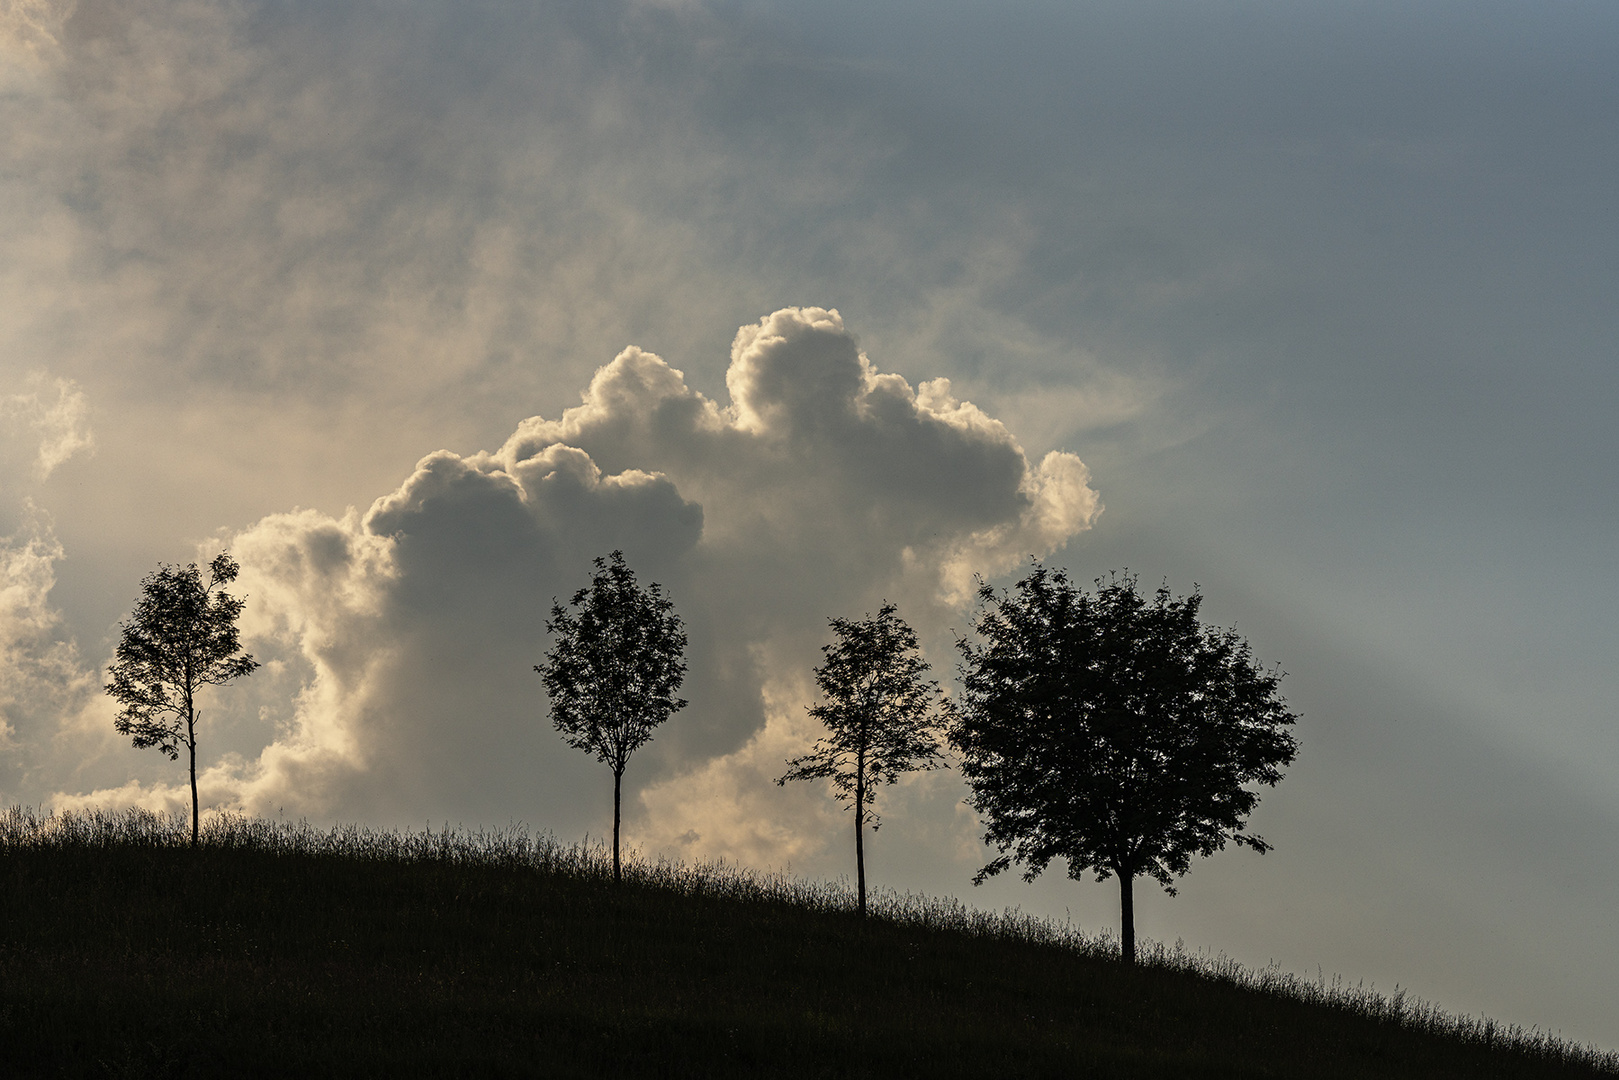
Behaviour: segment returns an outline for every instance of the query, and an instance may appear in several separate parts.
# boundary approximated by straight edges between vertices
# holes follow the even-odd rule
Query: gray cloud
[[[644,578],[664,583],[691,629],[689,709],[671,721],[628,774],[633,790],[655,785],[641,839],[665,846],[680,835],[699,852],[778,860],[821,840],[790,827],[804,799],[761,805],[780,751],[803,739],[808,675],[828,617],[896,599],[937,643],[977,574],[995,575],[1088,529],[1102,508],[1082,462],[1056,451],[1034,465],[1004,427],[933,380],[919,390],[871,365],[835,311],[788,308],[740,331],[733,346],[726,405],[704,397],[658,356],[632,347],[597,372],[581,402],[557,420],[526,419],[501,449],[464,457],[444,450],[424,458],[400,488],[341,520],[309,512],[275,515],[225,540],[242,563],[249,638],[271,662],[267,678],[246,700],[273,710],[272,688],[294,701],[256,755],[228,754],[201,779],[209,801],[257,811],[411,821],[438,814],[484,820],[520,818],[568,832],[599,826],[600,777],[553,736],[533,665],[542,656],[549,603],[583,583],[592,557],[620,547]],[[171,805],[185,795],[180,784],[135,782],[56,801]],[[760,848],[761,836],[792,837],[780,851]],[[717,796],[711,777],[723,770],[733,789]]]

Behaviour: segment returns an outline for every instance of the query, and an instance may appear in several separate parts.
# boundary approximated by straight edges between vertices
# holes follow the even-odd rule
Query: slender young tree
[[[131,737],[134,748],[156,747],[176,761],[182,747],[187,751],[192,805],[192,846],[198,843],[199,821],[196,759],[197,695],[205,686],[218,686],[250,673],[260,665],[248,654],[241,654],[236,621],[246,602],[225,592],[223,587],[235,579],[240,567],[224,552],[209,564],[206,579],[195,563],[183,567],[164,565],[141,581],[142,594],[129,621],[125,622],[104,691],[123,706],[115,719],[115,731]]]
[[[950,734],[972,792],[969,802],[987,821],[985,840],[1003,853],[975,875],[975,884],[1019,861],[1031,881],[1055,858],[1063,858],[1076,881],[1093,869],[1099,882],[1116,875],[1120,883],[1122,957],[1127,964],[1136,960],[1132,881],[1147,874],[1174,896],[1174,878],[1187,873],[1192,855],[1208,856],[1230,841],[1262,853],[1271,846],[1244,826],[1259,797],[1247,785],[1275,785],[1298,750],[1289,728],[1296,720],[1277,691],[1282,672],[1260,668],[1245,641],[1230,631],[1201,627],[1198,592],[1177,601],[1164,586],[1150,600],[1139,595],[1135,576],[1115,575],[1090,595],[1073,587],[1064,573],[1038,564],[1010,595],[982,586],[974,640],[960,639],[964,695]]]
[[[811,753],[788,761],[789,771],[777,781],[831,779],[836,799],[849,803],[854,811],[859,916],[866,915],[866,882],[863,841],[863,829],[868,819],[874,832],[880,827],[880,818],[870,810],[878,785],[893,783],[901,773],[943,765],[940,742],[947,706],[935,681],[923,679],[930,667],[918,653],[916,633],[897,614],[895,604],[885,602],[877,617],[856,621],[834,618],[829,621],[839,640],[822,648],[826,660],[814,673],[825,702],[809,707],[809,713],[824,724],[828,734],[816,742]]]
[[[675,696],[687,672],[683,657],[687,641],[682,622],[657,583],[642,589],[619,550],[607,559],[596,557],[591,585],[576,592],[567,608],[554,600],[546,630],[555,637],[544,664],[535,666],[549,695],[552,720],[569,745],[592,754],[610,767],[613,775],[613,866],[615,882],[621,880],[620,837],[622,776],[633,752],[650,739],[654,728],[688,703]]]

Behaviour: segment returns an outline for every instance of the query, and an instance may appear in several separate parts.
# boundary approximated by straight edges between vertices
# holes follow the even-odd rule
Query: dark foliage
[[[1619,1076],[1619,1055],[1483,1020],[1453,1017],[1411,999],[1265,973],[1153,948],[1130,970],[1110,961],[1112,947],[1050,923],[878,890],[870,919],[856,920],[847,889],[711,866],[629,862],[615,888],[605,854],[519,833],[399,833],[216,816],[205,819],[200,847],[189,847],[184,825],[139,812],[45,817],[14,809],[0,814],[0,1070],[6,1076],[114,1077],[449,1076],[642,1077],[1096,1077],[1543,1078]]]
[[[1148,875],[1174,895],[1174,878],[1187,872],[1192,857],[1213,854],[1229,840],[1264,853],[1267,843],[1244,829],[1259,797],[1245,785],[1277,783],[1298,749],[1289,728],[1296,720],[1277,691],[1282,673],[1261,669],[1239,635],[1199,624],[1200,594],[1177,600],[1162,586],[1150,600],[1138,594],[1136,578],[1127,574],[1097,581],[1094,595],[1076,589],[1063,573],[1038,564],[1009,594],[984,586],[974,630],[980,640],[960,639],[964,698],[950,735],[973,793],[969,801],[987,820],[986,841],[1003,853],[980,871],[978,881],[1020,861],[1030,880],[1058,857],[1077,880],[1088,869],[1101,881],[1114,874],[1120,879],[1123,957],[1134,960],[1133,878]]]
[[[622,776],[632,753],[650,739],[654,728],[688,703],[675,696],[687,672],[683,657],[687,639],[679,617],[657,583],[641,589],[619,550],[606,559],[597,557],[591,584],[575,593],[570,603],[576,612],[554,601],[547,629],[555,638],[544,664],[535,666],[549,694],[552,720],[570,746],[594,754],[611,768],[614,780],[613,856],[616,878],[618,874]]]
[[[224,552],[210,563],[206,580],[195,563],[182,567],[165,565],[141,581],[142,594],[129,621],[125,623],[104,690],[122,706],[114,722],[117,733],[131,736],[135,749],[155,747],[175,761],[182,747],[188,752],[192,803],[192,837],[195,844],[198,826],[198,799],[196,777],[197,694],[203,687],[219,685],[250,673],[259,666],[251,655],[241,654],[236,621],[246,601],[227,594],[222,587],[236,578],[239,566]]]
[[[874,832],[881,822],[869,809],[879,785],[893,783],[901,773],[940,766],[942,701],[937,683],[923,678],[930,666],[918,654],[916,633],[897,614],[896,606],[885,602],[877,617],[859,621],[834,618],[829,621],[839,640],[822,648],[826,661],[814,671],[824,702],[811,707],[809,713],[824,724],[829,733],[815,744],[810,754],[788,761],[789,771],[777,781],[831,779],[836,799],[850,803],[854,811],[859,913],[864,916],[866,908],[863,827],[868,819]]]

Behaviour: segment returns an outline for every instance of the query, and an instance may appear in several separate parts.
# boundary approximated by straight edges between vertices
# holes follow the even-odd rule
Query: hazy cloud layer
[[[399,489],[341,520],[306,511],[272,516],[226,541],[242,564],[249,642],[270,660],[270,685],[301,673],[292,703],[257,756],[230,755],[201,778],[207,801],[253,811],[409,821],[440,815],[484,821],[519,818],[567,832],[601,827],[602,775],[553,736],[533,664],[543,655],[548,604],[585,583],[592,557],[620,547],[644,579],[663,582],[690,628],[689,708],[671,721],[630,769],[631,792],[649,785],[650,822],[632,814],[630,832],[639,844],[779,863],[828,837],[794,815],[827,812],[818,800],[778,795],[770,780],[811,736],[802,716],[813,695],[807,677],[831,616],[858,616],[890,598],[938,644],[977,574],[994,575],[1057,548],[1092,524],[1102,507],[1079,458],[1055,451],[1034,465],[1003,426],[935,380],[916,388],[873,367],[834,310],[788,308],[738,332],[730,357],[727,404],[708,399],[658,356],[632,347],[597,372],[580,403],[557,420],[526,419],[500,450],[463,457],[445,450],[425,457]],[[176,804],[187,795],[181,783],[63,795],[58,802]]]

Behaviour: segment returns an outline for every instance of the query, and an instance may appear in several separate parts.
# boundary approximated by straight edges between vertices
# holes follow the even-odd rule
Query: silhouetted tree
[[[894,604],[886,602],[875,619],[859,621],[829,619],[839,641],[822,647],[826,662],[814,671],[824,701],[808,710],[827,727],[828,735],[817,741],[810,754],[788,761],[789,771],[777,781],[831,779],[836,799],[850,803],[854,811],[859,916],[864,917],[867,905],[862,831],[878,784],[893,783],[902,772],[931,768],[943,763],[939,753],[945,707],[936,682],[922,678],[930,667],[917,652],[917,638],[912,628],[897,616]],[[881,825],[876,813],[868,814],[874,832]]]
[[[621,780],[631,754],[651,738],[652,729],[688,703],[674,696],[687,672],[683,657],[687,640],[681,621],[657,583],[641,589],[619,550],[607,559],[596,557],[591,585],[576,592],[570,603],[577,613],[554,601],[546,630],[556,636],[545,663],[533,669],[541,675],[550,698],[552,720],[570,746],[594,754],[611,768],[614,777],[613,860],[615,882],[621,879],[620,858]]]
[[[260,665],[250,655],[240,653],[237,620],[246,601],[227,594],[222,587],[235,579],[240,567],[224,552],[210,563],[206,580],[195,563],[183,567],[164,565],[141,581],[142,594],[129,621],[124,623],[105,691],[123,706],[115,720],[115,731],[131,736],[134,748],[157,747],[175,761],[182,746],[188,751],[192,812],[192,845],[197,844],[199,815],[196,770],[197,693],[205,686],[216,686],[250,673]]]
[[[1261,670],[1245,641],[1232,632],[1199,625],[1200,593],[1176,601],[1163,586],[1150,601],[1138,594],[1134,575],[1097,579],[1095,595],[1075,590],[1064,573],[1038,564],[1010,595],[983,585],[974,629],[981,641],[960,640],[964,696],[950,734],[972,792],[969,802],[987,821],[985,840],[1003,853],[976,874],[975,884],[1021,861],[1027,881],[1060,856],[1075,880],[1091,868],[1100,882],[1115,874],[1120,881],[1122,959],[1135,962],[1133,879],[1148,874],[1174,896],[1173,878],[1188,872],[1190,857],[1221,850],[1228,840],[1264,853],[1270,845],[1243,828],[1259,797],[1243,785],[1275,785],[1298,750],[1289,728],[1296,720],[1277,691],[1282,672]]]

